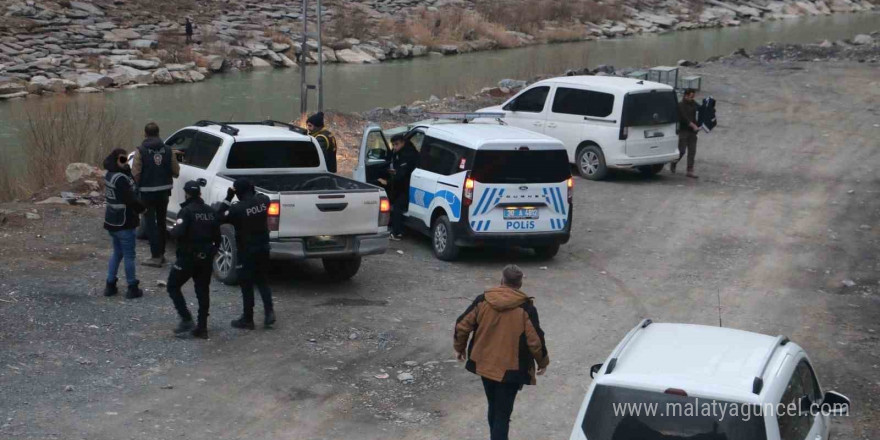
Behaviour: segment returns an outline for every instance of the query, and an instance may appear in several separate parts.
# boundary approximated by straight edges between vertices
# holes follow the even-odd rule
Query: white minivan
[[[406,133],[405,137],[420,152],[420,163],[411,176],[408,210],[405,214],[405,226],[430,237],[435,256],[442,260],[455,260],[461,247],[492,246],[516,246],[532,248],[539,258],[552,258],[569,239],[571,228],[573,183],[564,145],[556,139],[493,121],[473,121],[477,118],[497,118],[502,115],[439,114],[437,119],[386,131],[374,124],[365,129],[354,178],[362,182],[377,184],[379,178],[387,177],[391,154],[388,138],[393,133]]]
[[[601,76],[568,76],[544,80],[531,85],[500,106],[481,109],[480,112],[503,112],[505,123],[551,136],[562,141],[567,149],[570,163],[575,164],[581,177],[599,181],[605,177],[609,168],[634,168],[648,175],[659,173],[665,165],[678,159],[678,122],[677,99],[674,89],[668,85],[630,78]]]

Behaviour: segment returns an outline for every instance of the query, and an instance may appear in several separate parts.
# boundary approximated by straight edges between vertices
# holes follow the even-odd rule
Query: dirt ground
[[[790,337],[809,351],[824,389],[836,389],[853,399],[852,415],[833,422],[836,439],[880,439],[880,323],[880,148],[880,78],[877,67],[853,62],[835,65],[823,63],[716,65],[701,69],[706,91],[718,99],[720,127],[700,138],[696,181],[664,172],[652,179],[621,171],[602,183],[577,180],[572,240],[552,262],[540,262],[519,251],[469,251],[456,263],[443,263],[432,257],[427,239],[410,235],[386,254],[365,259],[361,272],[350,282],[336,285],[325,278],[318,263],[274,264],[272,281],[279,321],[274,330],[237,331],[227,325],[241,309],[237,289],[214,283],[209,341],[177,340],[170,333],[177,320],[170,302],[156,281],[166,277],[168,269],[137,268],[148,292],[142,300],[105,299],[100,293],[109,247],[99,208],[39,206],[39,221],[10,215],[0,232],[0,439],[486,439],[484,395],[478,379],[452,360],[452,323],[473,297],[497,282],[502,266],[514,261],[526,270],[525,291],[536,297],[552,360],[547,375],[521,394],[514,413],[511,436],[520,439],[566,439],[589,383],[588,366],[602,361],[624,334],[644,316],[656,321],[719,324],[718,298],[724,326]],[[412,384],[396,380],[400,372],[412,373]],[[1,207],[18,211],[35,207],[12,203]],[[194,302],[191,285],[184,292]]]

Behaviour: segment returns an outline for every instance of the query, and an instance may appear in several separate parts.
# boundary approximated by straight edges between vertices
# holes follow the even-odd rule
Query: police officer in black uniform
[[[220,209],[221,223],[234,225],[237,250],[237,271],[243,298],[243,315],[238,319],[231,322],[232,327],[242,329],[254,329],[253,311],[254,305],[254,285],[258,289],[263,303],[265,316],[264,325],[268,329],[275,321],[271,292],[267,282],[267,273],[270,255],[269,234],[267,221],[270,202],[267,196],[255,192],[253,184],[245,178],[235,180],[232,188],[228,188],[226,200]],[[233,205],[232,200],[236,195],[240,201]]]
[[[167,208],[173,185],[173,179],[179,175],[179,165],[176,157],[171,148],[166,146],[159,136],[159,126],[152,122],[145,126],[145,138],[141,146],[136,149],[133,160],[132,173],[134,179],[138,185],[141,200],[147,209],[146,218],[151,220],[145,225],[150,244],[151,258],[142,263],[147,266],[162,267],[165,261],[166,231],[165,227]]]
[[[220,242],[219,217],[214,209],[205,204],[201,197],[201,185],[195,181],[188,181],[183,188],[187,199],[182,205],[175,225],[170,235],[178,240],[177,259],[170,272],[166,288],[181,319],[180,323],[174,332],[181,337],[191,330],[194,337],[207,339],[207,319],[209,312],[209,289],[213,266],[213,257]],[[194,282],[194,288],[199,305],[197,323],[194,328],[193,319],[180,289],[191,277]]]

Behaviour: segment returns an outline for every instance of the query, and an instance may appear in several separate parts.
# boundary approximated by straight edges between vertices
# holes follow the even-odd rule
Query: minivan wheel
[[[238,275],[236,270],[237,260],[237,253],[234,228],[230,224],[221,225],[221,242],[213,262],[214,275],[217,280],[225,284],[230,285],[238,284]]]
[[[607,169],[604,156],[600,148],[595,145],[589,145],[579,150],[576,159],[578,172],[583,178],[591,180],[602,180],[607,174]]]
[[[538,259],[547,260],[551,259],[556,256],[560,248],[560,244],[554,242],[554,244],[542,246],[538,246],[533,248],[536,256]]]
[[[433,254],[439,259],[445,261],[452,261],[458,256],[459,248],[455,243],[455,237],[450,223],[447,216],[443,215],[438,217],[433,223],[431,237]]]
[[[322,261],[325,271],[329,277],[335,281],[345,281],[351,279],[359,270],[362,260],[360,256],[354,256],[356,257],[344,258],[324,258]]]
[[[656,165],[643,166],[637,167],[638,171],[643,174],[647,176],[652,176],[657,174],[661,172],[664,168],[666,164],[654,164]]]

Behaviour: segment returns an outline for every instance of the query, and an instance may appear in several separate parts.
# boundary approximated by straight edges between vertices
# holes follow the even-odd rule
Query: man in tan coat
[[[455,357],[460,361],[466,361],[466,370],[481,376],[488,403],[488,418],[491,440],[507,440],[510,419],[516,395],[523,385],[535,385],[537,375],[543,375],[549,363],[549,358],[537,311],[531,298],[521,291],[523,273],[516,265],[504,267],[501,285],[490,289],[478,296],[465,312],[457,319],[454,337]]]

